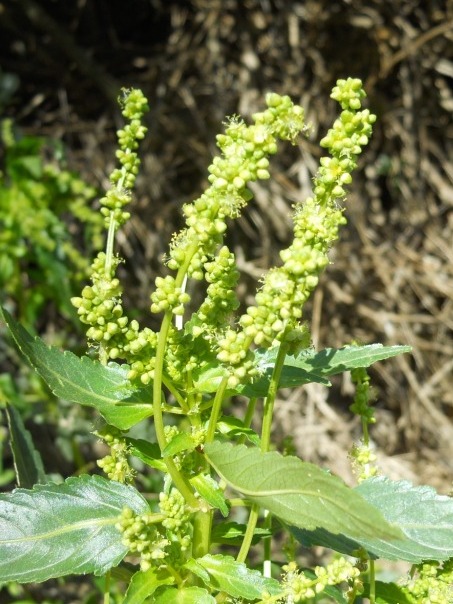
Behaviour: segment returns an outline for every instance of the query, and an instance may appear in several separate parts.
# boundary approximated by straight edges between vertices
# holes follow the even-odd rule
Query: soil
[[[105,187],[114,162],[115,130],[121,123],[115,102],[121,87],[139,86],[150,100],[149,134],[144,144],[133,217],[118,240],[126,260],[129,303],[146,310],[150,287],[173,231],[180,226],[180,205],[197,197],[206,185],[206,169],[215,150],[215,137],[226,115],[240,114],[246,119],[262,108],[267,90],[289,95],[304,106],[312,131],[294,147],[283,148],[272,164],[272,181],[253,186],[255,198],[228,238],[243,275],[241,286],[245,300],[252,300],[255,280],[278,260],[278,250],[289,243],[291,203],[308,196],[320,153],[318,142],[334,120],[338,108],[328,95],[337,78],[360,77],[364,81],[369,107],[378,117],[373,138],[361,159],[346,206],[348,223],[332,253],[332,261],[305,313],[318,349],[352,342],[412,345],[413,352],[379,364],[370,371],[376,391],[376,426],[371,430],[382,472],[390,476],[428,484],[449,493],[453,476],[453,120],[453,0],[377,0],[195,0],[189,1],[161,0],[5,0],[0,2],[1,77],[9,73],[11,92],[2,114],[13,117],[21,132],[55,137],[65,143],[69,166],[98,187]],[[291,434],[302,458],[325,465],[349,482],[353,481],[346,452],[360,435],[360,427],[347,410],[353,394],[348,375],[328,389],[315,386],[282,393],[277,409],[277,438]]]

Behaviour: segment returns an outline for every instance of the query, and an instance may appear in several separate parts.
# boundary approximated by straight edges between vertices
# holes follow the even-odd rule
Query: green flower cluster
[[[119,281],[115,276],[117,268],[121,260],[113,255],[113,241],[115,230],[129,218],[129,213],[124,211],[124,206],[131,200],[131,190],[134,185],[140,162],[136,151],[140,140],[144,138],[147,130],[141,121],[148,108],[147,101],[141,90],[123,90],[123,97],[119,100],[123,107],[122,114],[131,122],[118,132],[119,148],[117,155],[122,167],[114,170],[109,177],[112,187],[100,202],[102,206],[101,210],[109,230],[106,252],[99,253],[91,265],[91,284],[83,289],[80,297],[75,297],[70,300],[76,308],[81,322],[90,326],[87,332],[87,338],[99,346],[100,361],[106,364],[109,360],[124,359],[130,367],[128,377],[132,380],[139,378],[145,385],[153,379],[155,349],[158,335],[148,328],[141,329],[136,320],[129,321],[123,310],[122,301],[122,288]]]
[[[184,498],[177,489],[172,488],[169,494],[162,492],[159,495],[159,508],[161,512],[166,518],[161,522],[164,527],[172,531],[177,531],[186,525],[190,517],[190,513],[187,509]]]
[[[253,118],[255,123],[249,126],[235,116],[231,119],[224,133],[217,136],[217,144],[223,154],[215,158],[208,169],[210,173],[208,179],[211,185],[196,201],[183,207],[187,227],[173,239],[169,255],[168,266],[175,271],[183,267],[189,275],[196,279],[202,279],[204,274],[204,266],[215,254],[216,248],[221,244],[226,227],[226,219],[238,217],[242,208],[252,196],[246,186],[248,182],[269,178],[269,161],[268,156],[277,153],[277,139],[293,140],[304,128],[304,114],[302,108],[293,104],[289,97],[270,93],[266,98],[267,108],[264,112],[255,114]]]
[[[425,563],[417,567],[417,571],[410,579],[403,589],[408,595],[412,597],[417,604],[448,604],[453,602],[453,560],[451,559],[441,565],[437,562]]]
[[[84,287],[80,297],[71,298],[72,305],[76,307],[81,322],[90,326],[86,333],[88,338],[100,345],[100,353],[101,361],[106,362],[110,359],[124,358],[130,365],[129,380],[140,376],[143,383],[148,383],[152,378],[154,353],[158,335],[148,328],[141,330],[136,320],[129,321],[128,317],[123,314],[122,298],[122,289],[119,279],[113,276],[120,261],[118,258],[113,258],[110,269],[106,267],[106,256],[105,252],[100,252],[93,262],[91,279],[92,284]]]
[[[130,214],[123,209],[131,200],[131,190],[134,186],[140,163],[136,150],[138,146],[138,142],[144,138],[147,129],[142,123],[143,116],[149,109],[147,101],[140,89],[123,90],[123,97],[118,100],[123,107],[122,115],[131,121],[125,127],[117,132],[119,147],[115,155],[122,166],[113,171],[110,176],[111,187],[104,198],[100,200],[102,206],[101,211],[105,218],[108,227],[113,220],[116,229],[129,219]]]
[[[363,591],[360,579],[360,570],[350,562],[343,557],[339,557],[329,564],[324,567],[317,566],[314,570],[314,576],[309,576],[304,572],[299,570],[295,562],[291,562],[283,567],[285,573],[282,579],[282,584],[284,591],[283,595],[272,596],[268,594],[263,594],[262,604],[273,604],[277,602],[290,602],[297,603],[310,601],[321,593],[329,586],[339,585],[343,583],[353,584],[356,589],[356,593]]]
[[[239,365],[247,355],[246,351],[252,342],[259,346],[268,347],[283,342],[290,344],[292,352],[308,344],[308,336],[305,328],[299,324],[302,317],[304,303],[318,283],[319,275],[329,263],[328,252],[333,242],[337,239],[340,226],[346,222],[341,209],[337,207],[337,199],[345,197],[344,186],[352,181],[351,172],[356,166],[357,156],[368,140],[375,118],[368,110],[357,111],[365,94],[358,79],[338,80],[331,97],[340,101],[344,110],[321,144],[329,149],[331,156],[322,158],[320,168],[314,180],[314,196],[295,206],[294,219],[294,239],[292,245],[281,252],[282,266],[270,270],[263,279],[263,284],[256,297],[256,305],[249,307],[239,321],[242,331],[229,330],[220,343],[219,360]]]
[[[123,483],[132,483],[135,475],[134,471],[130,466],[128,460],[128,447],[122,436],[120,431],[110,426],[106,426],[103,430],[96,433],[96,435],[103,439],[110,448],[110,454],[101,459],[97,460],[97,464],[107,475],[111,479]]]
[[[349,454],[352,464],[352,468],[357,477],[357,481],[361,482],[371,477],[378,475],[378,469],[376,464],[377,457],[370,445],[363,442],[358,443],[360,444],[354,444]]]
[[[366,424],[373,424],[376,420],[374,416],[374,408],[370,405],[373,395],[370,382],[371,381],[367,371],[365,368],[356,368],[351,371],[351,378],[355,386],[356,390],[353,404],[349,408],[351,412],[361,417],[362,421],[366,422]]]
[[[209,284],[206,297],[196,314],[198,318],[203,324],[208,325],[213,328],[222,328],[230,315],[239,305],[235,290],[239,276],[239,272],[236,267],[235,257],[229,250],[227,246],[222,246],[217,255],[214,261],[205,263],[204,267],[205,273],[205,279]],[[194,331],[194,336],[199,335],[204,331],[201,327],[198,331]]]
[[[170,545],[170,541],[161,533],[156,525],[162,521],[162,515],[151,513],[136,514],[132,509],[125,507],[122,512],[115,526],[122,534],[122,542],[128,549],[131,554],[138,554],[140,557],[140,567],[142,571],[148,570],[153,564],[158,563],[167,556],[166,547]]]

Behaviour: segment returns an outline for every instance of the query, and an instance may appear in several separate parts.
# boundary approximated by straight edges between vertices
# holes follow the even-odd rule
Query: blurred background
[[[304,106],[311,133],[294,147],[284,144],[272,163],[272,181],[253,185],[255,198],[228,236],[228,243],[238,256],[244,304],[252,301],[257,278],[278,260],[278,251],[291,240],[291,203],[308,196],[321,152],[318,144],[339,110],[328,94],[338,78],[361,77],[368,94],[367,105],[378,117],[373,138],[362,156],[346,206],[348,222],[331,256],[333,261],[305,312],[317,348],[351,343],[411,344],[414,352],[375,366],[371,372],[376,392],[377,426],[371,430],[384,474],[430,484],[446,494],[451,488],[453,469],[453,121],[453,2],[449,0],[308,0],[304,1],[264,0],[0,0],[0,104],[2,124],[0,215],[0,280],[2,302],[28,326],[55,344],[83,351],[84,339],[66,299],[79,291],[86,276],[86,262],[102,242],[95,210],[114,164],[115,132],[122,123],[116,103],[121,87],[139,86],[150,100],[149,133],[142,146],[142,170],[138,181],[132,218],[118,237],[128,305],[144,323],[156,320],[148,317],[149,293],[172,234],[180,225],[180,205],[198,197],[207,183],[207,167],[216,151],[215,136],[227,115],[240,114],[246,119],[263,108],[266,91],[287,94]],[[277,409],[276,439],[291,435],[301,458],[322,464],[352,482],[347,452],[361,428],[348,410],[354,392],[346,375],[327,389],[314,385],[281,394]],[[92,424],[90,416],[67,406],[53,406],[48,394],[3,340],[0,349],[2,399],[15,400],[50,472],[62,473],[85,469],[90,459],[83,436]],[[9,453],[5,442],[2,485],[10,489]],[[80,224],[90,221],[87,237]]]

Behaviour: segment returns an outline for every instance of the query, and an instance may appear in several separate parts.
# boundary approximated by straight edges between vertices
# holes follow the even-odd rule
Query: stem
[[[111,572],[109,569],[105,575],[104,589],[104,593],[103,604],[109,604],[110,600],[110,588]]]
[[[254,533],[258,518],[259,510],[260,509],[258,504],[253,504],[251,510],[247,527],[240,550],[236,559],[238,563],[239,562],[245,562],[247,556],[250,549]]]
[[[224,377],[221,382],[215,396],[213,405],[210,416],[208,428],[205,440],[206,444],[212,442],[214,438],[216,426],[221,409],[224,395],[228,382],[228,377]]]
[[[261,439],[261,451],[264,453],[268,451],[270,446],[270,439],[274,405],[281,374],[288,348],[288,344],[282,342],[280,345],[271,379],[267,396],[265,400]],[[259,506],[253,503],[245,535],[237,559],[238,562],[244,562],[248,554],[251,544],[258,518]]]
[[[164,431],[163,415],[162,410],[162,371],[168,333],[171,324],[172,316],[172,311],[166,311],[159,334],[156,353],[155,370],[155,377],[153,385],[153,410],[156,435],[160,449],[163,450],[167,444]],[[171,458],[165,456],[164,461],[168,471],[175,485],[184,497],[189,505],[195,509],[199,508],[199,503],[190,484],[179,471]]]
[[[249,398],[249,402],[247,406],[246,412],[243,423],[245,428],[250,428],[255,411],[256,407],[257,399],[258,398],[254,397],[250,399]],[[246,436],[244,433],[238,440],[238,444],[244,444],[246,440]]]
[[[113,212],[110,213],[110,219],[106,247],[106,254],[105,267],[106,273],[110,276],[113,258],[113,253],[115,234],[115,223],[113,215]]]
[[[213,517],[213,511],[199,511],[195,514],[193,524],[193,534],[192,557],[196,559],[209,553],[212,521]]]
[[[370,604],[375,604],[376,600],[376,596],[375,571],[375,565],[374,560],[370,558],[369,561],[369,577],[370,591],[369,596]]]
[[[158,338],[155,361],[153,389],[153,406],[154,420],[156,435],[160,449],[163,451],[167,443],[165,436],[162,407],[162,395],[163,369],[168,335],[171,325],[173,313],[169,309],[164,316]],[[171,458],[165,456],[164,461],[168,471],[174,483],[185,499],[189,506],[195,509],[199,509],[200,505],[198,500],[195,496],[194,491],[187,479],[182,475]],[[196,240],[190,248],[187,253],[184,264],[180,267],[175,279],[175,286],[180,287],[184,281],[188,268],[193,257],[198,248],[198,241]]]
[[[273,416],[273,411],[275,400],[277,394],[280,378],[288,348],[288,344],[283,342],[280,345],[273,371],[267,396],[264,405],[264,410],[261,439],[261,451],[266,452],[269,450],[270,444],[271,429]]]

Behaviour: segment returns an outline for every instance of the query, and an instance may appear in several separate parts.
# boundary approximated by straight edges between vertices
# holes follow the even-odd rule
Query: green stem
[[[243,422],[245,428],[250,428],[255,411],[258,398],[254,397],[249,400]],[[238,444],[244,444],[246,440],[246,436],[244,433],[238,440]]]
[[[164,430],[162,403],[163,368],[164,364],[167,341],[173,315],[171,310],[168,310],[164,316],[158,338],[155,361],[153,389],[153,410],[156,435],[160,449],[164,450],[167,443]],[[184,497],[189,506],[195,509],[199,509],[199,501],[195,496],[194,491],[189,482],[179,471],[172,459],[165,456],[164,461],[168,471],[175,485]],[[180,287],[183,282],[192,258],[198,248],[198,242],[196,239],[188,251],[183,265],[180,267],[175,279],[175,287]]]
[[[251,510],[247,527],[241,546],[240,550],[236,559],[239,562],[245,562],[247,556],[250,549],[253,537],[259,514],[259,509],[260,509],[258,504],[253,504]]]
[[[266,453],[269,449],[274,405],[279,386],[280,378],[288,348],[288,344],[282,342],[279,348],[272,375],[267,396],[264,403],[264,408],[261,441],[261,451]]]
[[[172,318],[172,311],[167,311],[164,317],[159,334],[158,342],[156,351],[155,368],[155,373],[153,387],[153,406],[154,424],[157,438],[160,449],[164,450],[167,443],[164,430],[163,414],[162,409],[162,377],[163,365],[168,334]],[[199,508],[199,503],[190,484],[179,471],[173,461],[170,457],[165,457],[164,460],[168,471],[175,485],[184,497],[189,505],[194,508]]]
[[[111,572],[110,570],[105,574],[104,589],[104,593],[103,604],[109,604],[110,600],[110,588]]]
[[[376,593],[375,588],[376,590],[375,577],[375,564],[373,559],[369,559],[369,586],[370,584],[369,596],[370,604],[375,604],[376,600]]]
[[[106,273],[110,276],[112,266],[113,258],[113,253],[115,234],[115,222],[113,212],[110,212],[110,219],[108,232],[106,246],[106,252],[105,269]]]
[[[213,405],[210,416],[208,428],[205,440],[206,443],[209,443],[213,441],[218,418],[220,414],[225,391],[228,383],[228,377],[224,377],[221,382],[215,396]]]
[[[282,342],[279,348],[269,387],[268,394],[265,400],[261,439],[261,451],[264,453],[268,451],[270,446],[270,439],[274,404],[278,389],[280,378],[288,348],[288,344]],[[251,545],[254,532],[258,520],[259,506],[253,503],[245,535],[237,559],[240,562],[244,562],[248,554]]]
[[[195,514],[193,524],[193,534],[192,557],[196,559],[209,553],[210,547],[211,529],[212,525],[213,513],[210,509],[209,511],[199,511]]]

